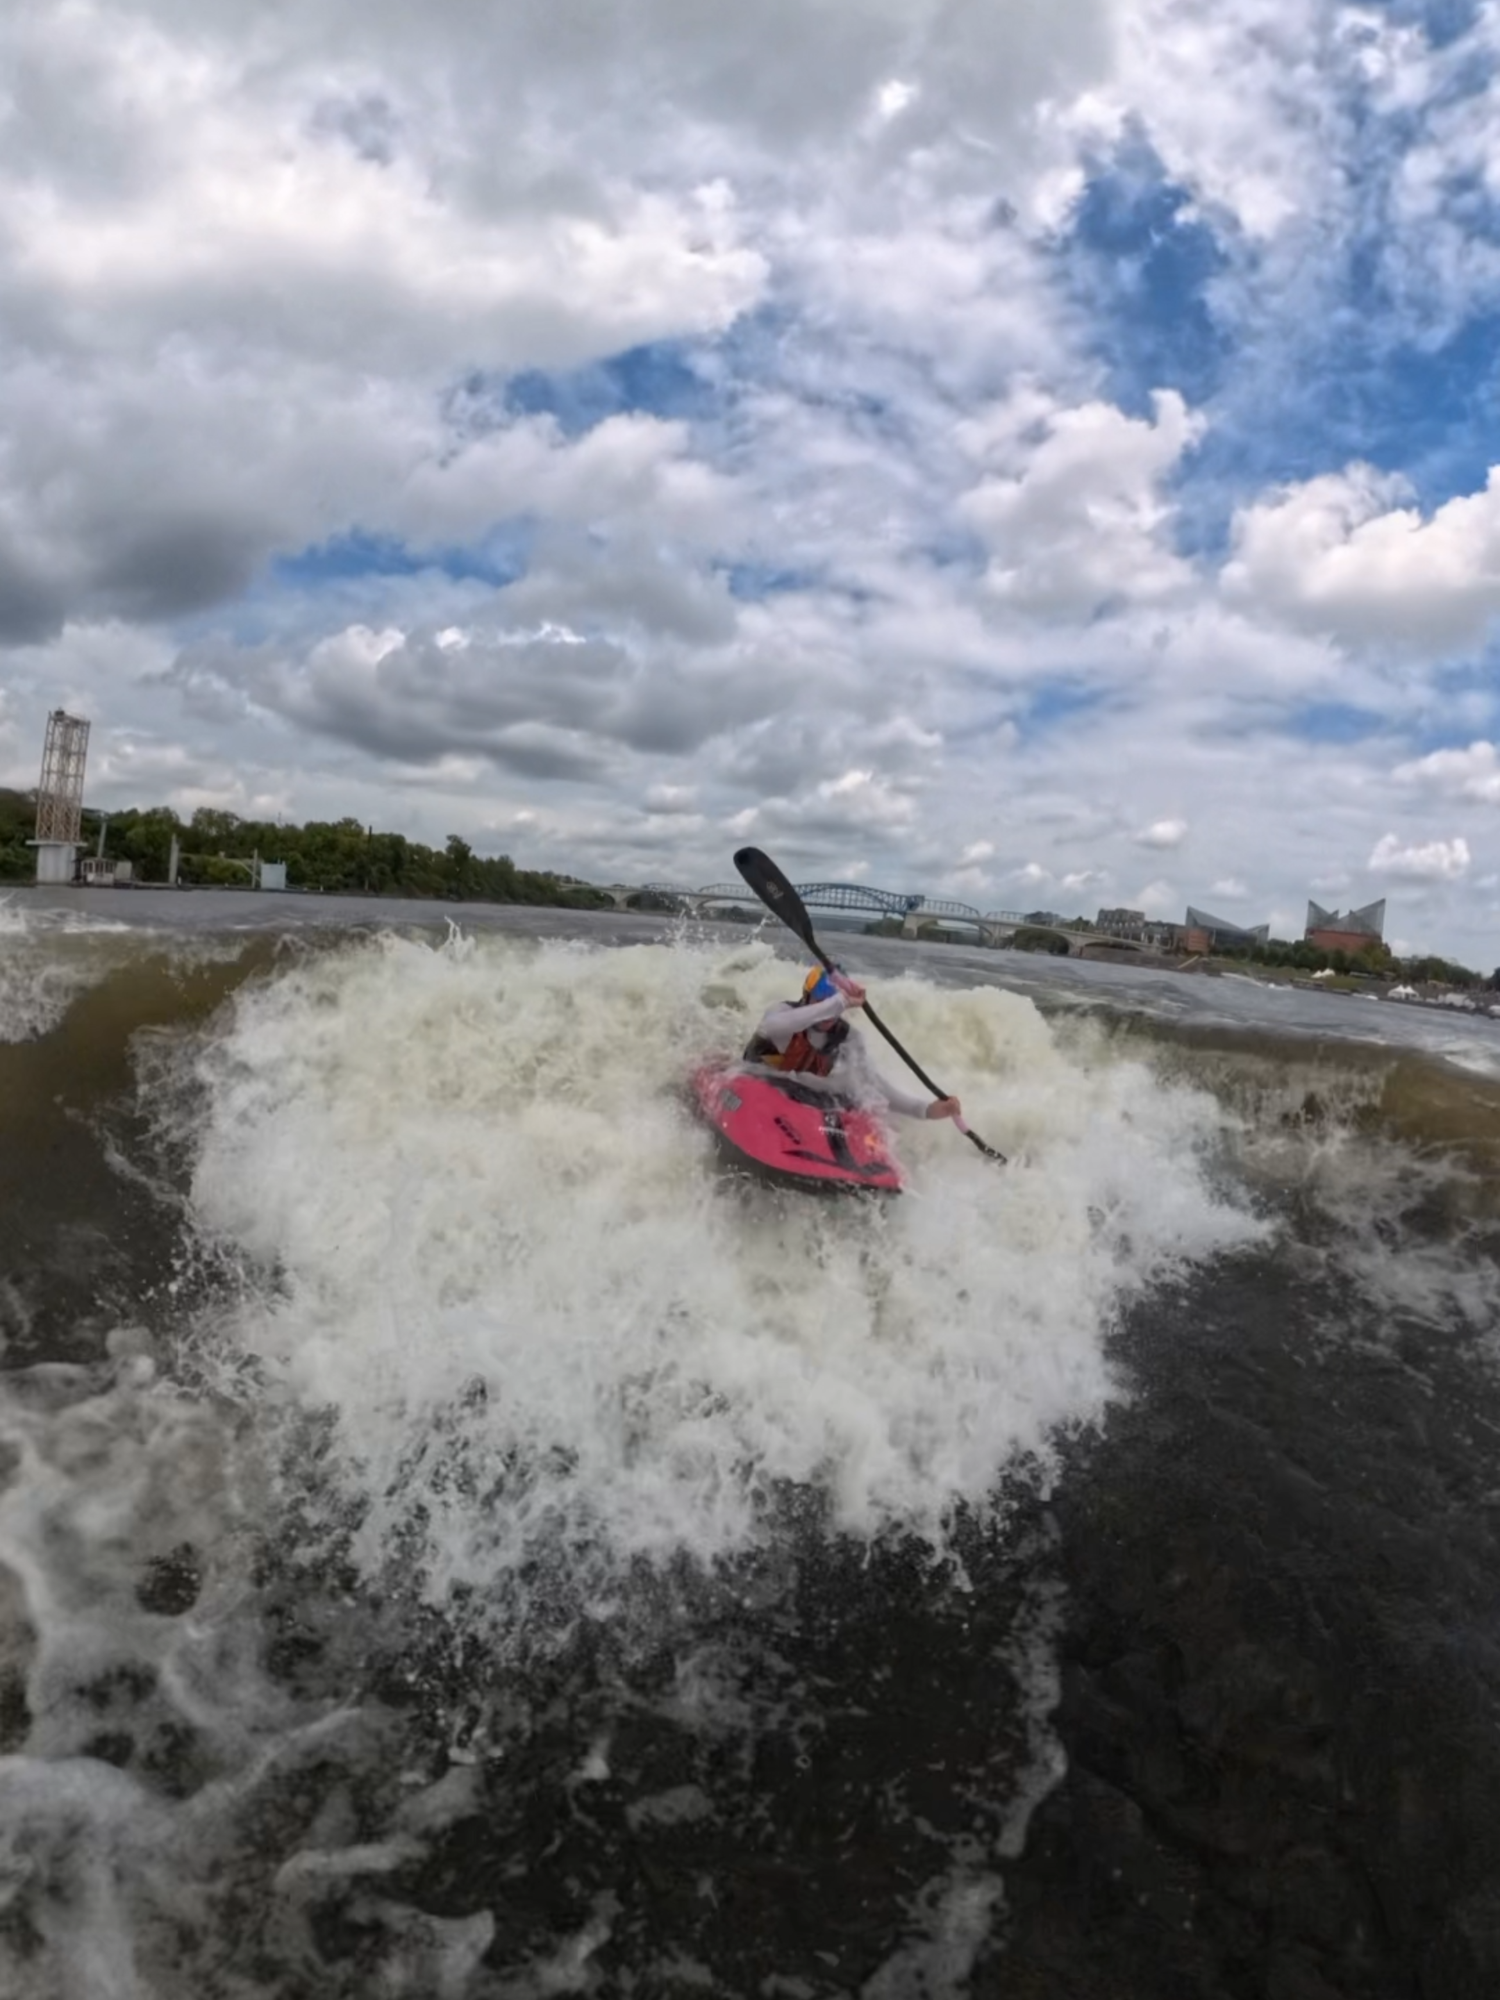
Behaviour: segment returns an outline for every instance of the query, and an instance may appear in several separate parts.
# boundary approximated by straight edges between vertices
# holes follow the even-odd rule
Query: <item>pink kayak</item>
[[[848,1189],[895,1193],[902,1189],[902,1173],[891,1155],[885,1129],[873,1114],[800,1084],[795,1077],[775,1078],[706,1066],[694,1074],[692,1085],[697,1104],[735,1162],[780,1181],[815,1190]]]

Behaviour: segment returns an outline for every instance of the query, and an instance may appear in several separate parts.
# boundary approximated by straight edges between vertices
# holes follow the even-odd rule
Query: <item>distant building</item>
[[[1148,945],[1161,950],[1171,950],[1181,948],[1184,933],[1182,926],[1166,921],[1148,921],[1144,926],[1143,941]]]
[[[1101,908],[1097,914],[1096,927],[1102,935],[1139,941],[1143,939],[1146,922],[1144,912],[1125,908]]]
[[[1353,954],[1383,942],[1385,903],[1383,898],[1371,904],[1345,913],[1327,910],[1310,900],[1308,904],[1305,940],[1316,947],[1327,951],[1340,950]]]
[[[1026,913],[1024,921],[1029,926],[1056,928],[1062,926],[1066,920],[1055,912],[1043,910]]]
[[[1245,949],[1265,945],[1269,938],[1269,923],[1251,927],[1240,926],[1189,905],[1182,929],[1182,942],[1185,949],[1202,952],[1218,949]]]
[[[110,886],[127,885],[133,882],[133,864],[130,860],[99,856],[84,857],[81,866],[81,878],[84,886]]]

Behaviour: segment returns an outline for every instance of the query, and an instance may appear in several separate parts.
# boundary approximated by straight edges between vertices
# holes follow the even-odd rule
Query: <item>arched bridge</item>
[[[819,882],[794,886],[805,904],[810,906],[850,910],[868,910],[877,914],[903,917],[910,909],[924,905],[926,899],[919,893],[893,892],[859,884]],[[743,882],[713,885],[691,892],[694,897],[705,902],[730,900],[757,901]]]
[[[974,932],[976,940],[987,946],[1003,946],[1021,928],[1044,929],[1065,943],[1069,955],[1086,958],[1140,957],[1150,951],[1143,943],[1061,925],[1038,926],[1024,913],[1006,910],[980,911],[964,902],[913,892],[897,892],[857,883],[815,882],[793,885],[808,908],[868,912],[874,917],[899,919],[903,935],[917,938],[927,924],[957,925]],[[701,917],[729,903],[763,913],[763,907],[743,882],[738,880],[688,888],[657,882],[636,885],[614,884],[600,890],[620,909],[643,908]]]
[[[807,907],[871,913],[875,916],[899,918],[904,929],[914,929],[923,921],[944,920],[972,925],[983,932],[987,919],[974,907],[962,902],[929,896],[922,892],[895,892],[863,884],[831,882],[816,882],[793,885]],[[735,902],[757,905],[758,901],[743,882],[715,884],[689,891],[658,884],[645,885],[650,894],[674,897],[695,914],[718,903]]]
[[[943,923],[972,928],[978,940],[990,945],[1000,944],[1028,921],[1021,912],[997,910],[983,913],[967,903],[920,892],[896,892],[864,884],[841,882],[813,882],[793,885],[808,908],[871,913],[873,917],[899,919],[904,935],[916,936],[927,923]],[[760,909],[759,901],[742,881],[715,883],[692,889],[659,882],[636,885],[612,884],[605,891],[618,907],[670,907],[695,917],[728,903]]]
[[[981,926],[988,920],[974,907],[959,901],[929,896],[922,892],[895,892],[863,884],[818,882],[793,885],[807,907],[870,912],[876,916],[906,919],[917,915],[924,919],[943,918]],[[732,900],[755,903],[755,899],[743,883],[713,885],[690,892],[660,892],[686,894],[699,905]]]

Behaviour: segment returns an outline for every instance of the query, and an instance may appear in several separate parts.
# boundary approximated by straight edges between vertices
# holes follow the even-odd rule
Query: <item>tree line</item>
[[[1341,948],[1324,949],[1304,939],[1290,941],[1271,939],[1264,946],[1215,948],[1212,956],[1313,973],[1329,971],[1342,975],[1368,976],[1413,984],[1430,983],[1460,988],[1500,987],[1500,967],[1487,978],[1483,974],[1434,953],[1397,957],[1380,939],[1352,954]]]
[[[110,812],[104,830],[105,856],[130,861],[137,882],[166,883],[174,834],[179,844],[178,881],[191,886],[246,886],[253,857],[287,864],[287,886],[308,891],[588,907],[608,906],[610,898],[575,878],[517,867],[509,856],[481,856],[456,833],[440,851],[399,833],[379,832],[351,817],[294,825],[244,819],[230,812],[204,807],[185,820],[169,807],[159,806]],[[34,875],[35,799],[25,793],[0,791],[0,880],[30,880]],[[87,809],[83,815],[82,852],[94,852],[103,815]]]
[[[1399,958],[1380,940],[1372,939],[1369,946],[1354,954],[1340,948],[1326,949],[1307,941],[1270,939],[1263,945],[1214,945],[1210,957],[1307,973],[1330,972],[1345,976],[1364,976],[1413,984],[1439,984],[1460,989],[1481,988],[1500,989],[1500,967],[1488,976],[1432,953]],[[1011,948],[1039,952],[1064,952],[1067,944],[1056,929],[1030,923],[1018,929],[1008,941]],[[1070,920],[1074,927],[1084,928],[1082,920]]]
[[[288,886],[306,891],[606,908],[611,899],[577,878],[518,868],[509,856],[481,857],[457,834],[439,851],[398,833],[378,832],[352,817],[294,825],[244,819],[223,810],[201,807],[185,821],[168,806],[83,814],[83,851],[94,851],[101,819],[105,819],[105,854],[131,862],[137,881],[166,883],[173,835],[179,842],[178,881],[193,886],[244,886],[251,858],[286,862]],[[1213,956],[1305,972],[1326,971],[1449,986],[1500,990],[1500,968],[1487,977],[1435,954],[1398,959],[1377,939],[1358,954],[1325,950],[1305,940],[1272,940],[1265,945],[1217,948]],[[0,882],[34,879],[35,794],[0,788]],[[1062,943],[1055,931],[1030,923],[1011,940],[1021,948],[1046,951]],[[653,907],[653,892],[642,892],[637,906]],[[1093,928],[1080,917],[1069,921],[1078,928]],[[878,934],[888,928],[884,921],[868,928]]]

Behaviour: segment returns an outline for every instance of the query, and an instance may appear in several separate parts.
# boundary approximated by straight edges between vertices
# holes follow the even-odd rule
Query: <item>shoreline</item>
[[[84,883],[48,884],[27,881],[0,884],[0,907],[13,893],[30,892],[50,908],[70,908],[78,898],[114,897],[123,893],[127,909],[140,898],[227,897],[238,903],[284,911],[358,906],[369,906],[393,912],[405,909],[445,915],[502,911],[557,912],[573,917],[616,917],[670,923],[680,920],[677,911],[633,909],[613,903],[507,901],[410,896],[394,893],[301,888],[261,889],[245,884]],[[1500,1019],[1500,992],[1482,986],[1472,991],[1495,994],[1492,1002],[1469,998],[1470,990],[1428,983],[1411,993],[1396,991],[1413,983],[1397,977],[1330,972],[1321,976],[1292,967],[1275,967],[1207,954],[1175,958],[1156,951],[1127,952],[1105,948],[1066,954],[1073,962],[1137,972],[1171,973],[1207,979],[1238,978],[1267,988],[1375,999],[1445,1012]],[[938,938],[896,937],[879,929],[852,931],[830,924],[827,929],[868,942],[894,942],[946,951],[957,948],[1029,959],[1049,959],[1052,953]],[[750,933],[767,921],[762,915],[752,921],[699,918],[692,921]]]

